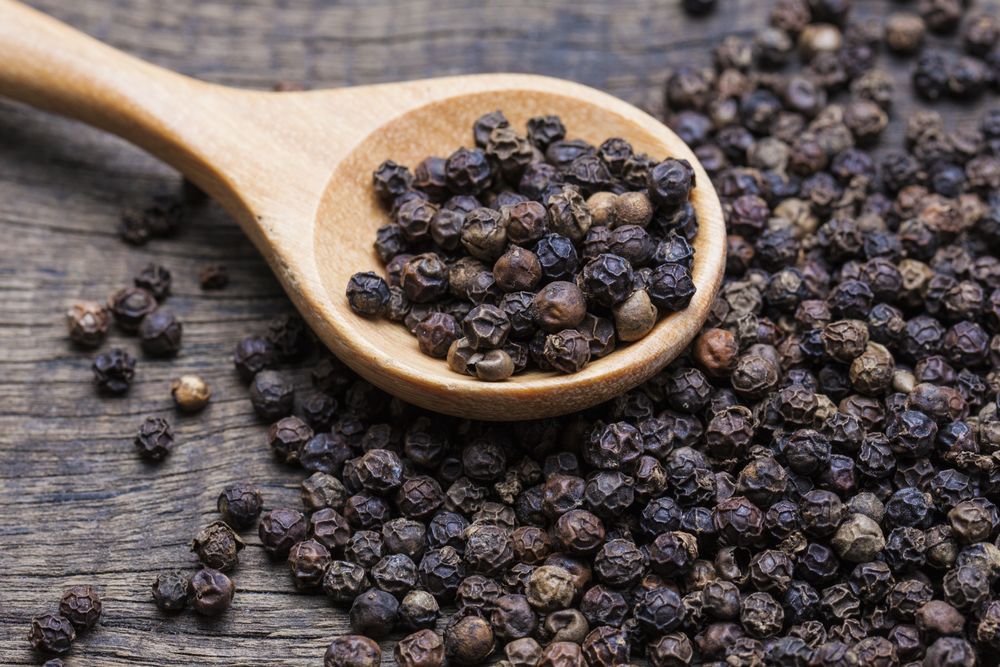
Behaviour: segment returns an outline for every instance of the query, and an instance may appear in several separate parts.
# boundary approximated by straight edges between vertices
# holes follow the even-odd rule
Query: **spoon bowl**
[[[582,85],[546,77],[512,74],[475,75],[310,92],[276,93],[239,90],[196,81],[127,56],[11,0],[0,0],[0,94],[68,115],[123,136],[171,164],[227,207],[264,256],[303,316],[331,351],[368,381],[406,401],[436,411],[475,419],[514,420],[545,418],[589,407],[629,390],[657,373],[688,345],[705,320],[724,272],[725,232],[721,207],[707,175],[689,148],[669,129],[647,114],[618,99]],[[695,167],[696,185],[691,198],[699,219],[692,274],[697,290],[688,308],[662,318],[647,336],[587,365],[581,372],[569,375],[532,371],[495,384],[453,373],[444,362],[421,354],[413,337],[398,323],[359,317],[349,310],[344,291],[351,274],[381,266],[373,248],[374,231],[389,220],[371,189],[371,173],[385,158],[412,165],[429,155],[447,156],[461,145],[471,145],[471,125],[478,116],[500,108],[517,128],[534,115],[558,114],[575,137],[596,143],[617,135],[655,158],[685,158]]]

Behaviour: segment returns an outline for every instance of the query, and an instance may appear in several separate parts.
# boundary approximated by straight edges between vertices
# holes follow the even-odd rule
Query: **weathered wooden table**
[[[230,359],[233,343],[291,306],[253,247],[225,214],[212,205],[192,215],[179,237],[132,249],[115,233],[122,208],[147,205],[154,194],[177,191],[179,176],[136,149],[94,130],[0,100],[0,666],[37,663],[24,638],[31,615],[54,609],[65,585],[95,582],[106,596],[101,628],[77,641],[67,662],[72,666],[169,665],[319,665],[328,640],[346,631],[346,616],[320,596],[296,595],[282,565],[268,562],[252,533],[236,576],[238,592],[232,611],[211,622],[189,613],[169,618],[159,613],[149,597],[149,583],[160,570],[194,565],[186,544],[198,527],[215,517],[215,499],[224,484],[249,477],[262,485],[268,506],[296,503],[301,473],[275,464]],[[669,67],[685,62],[706,62],[709,46],[729,31],[748,34],[765,22],[768,0],[719,0],[724,10],[699,21],[681,15],[678,0],[508,0],[483,4],[474,0],[97,0],[32,0],[31,4],[121,49],[196,77],[237,86],[268,88],[281,79],[325,87],[487,71],[523,71],[565,77],[599,87],[656,112]],[[168,266],[176,280],[169,304],[183,318],[185,345],[178,359],[166,362],[140,358],[136,383],[127,399],[98,399],[91,384],[90,357],[69,346],[62,317],[66,304],[77,298],[103,299],[152,259]],[[175,424],[180,446],[162,466],[145,465],[130,442],[142,417],[163,414]],[[209,409],[194,418],[175,415],[169,396],[169,380],[187,370],[207,377],[215,393]],[[205,293],[198,288],[197,269],[211,261],[228,266],[233,280],[225,291]],[[874,0],[860,4],[867,15],[884,16],[894,2]],[[969,122],[973,110],[944,107],[953,122]],[[890,62],[907,94],[906,63]],[[136,340],[115,334],[111,342],[136,351]],[[899,104],[895,118],[905,117],[911,103]]]

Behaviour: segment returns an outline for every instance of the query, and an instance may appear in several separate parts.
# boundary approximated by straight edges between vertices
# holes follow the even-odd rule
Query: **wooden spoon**
[[[78,119],[125,138],[166,161],[223,204],[262,253],[311,327],[337,356],[367,380],[410,403],[448,414],[488,420],[522,420],[563,414],[603,402],[647,380],[678,355],[700,330],[724,271],[725,233],[720,203],[705,172],[689,148],[659,121],[618,99],[582,85],[546,77],[512,74],[464,76],[313,92],[276,93],[241,90],[205,83],[153,66],[115,50],[13,0],[0,0],[0,94]],[[360,318],[348,309],[344,289],[351,274],[379,267],[372,245],[375,230],[388,221],[371,190],[371,171],[387,157],[411,166],[427,155],[448,155],[459,146],[471,144],[471,125],[478,116],[500,108],[517,128],[535,115],[560,114],[572,135],[593,142],[620,135],[651,156],[685,158],[695,167],[697,184],[692,197],[700,221],[693,274],[697,292],[688,309],[662,319],[650,334],[569,376],[531,371],[501,383],[488,383],[453,373],[444,362],[421,355],[413,337],[398,323]]]

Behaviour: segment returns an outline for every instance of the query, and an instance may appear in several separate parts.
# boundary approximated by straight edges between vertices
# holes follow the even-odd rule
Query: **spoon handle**
[[[0,0],[0,94],[51,111],[80,120],[125,138],[167,162],[201,185],[211,185],[218,175],[210,157],[238,149],[222,125],[222,104],[227,101],[225,89],[195,80],[142,61],[103,44],[96,40],[14,0]]]

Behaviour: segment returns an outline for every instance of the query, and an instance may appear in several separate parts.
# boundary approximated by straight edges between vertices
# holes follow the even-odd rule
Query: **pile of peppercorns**
[[[935,111],[919,111],[906,120],[905,146],[869,153],[889,121],[895,81],[876,66],[880,43],[872,24],[851,22],[849,0],[777,0],[768,27],[752,38],[728,37],[715,49],[715,69],[681,68],[667,82],[668,121],[696,151],[723,200],[729,230],[727,276],[704,329],[686,353],[650,381],[603,406],[550,421],[491,424],[434,415],[388,396],[330,357],[314,363],[312,392],[298,397],[265,338],[249,337],[236,347],[235,361],[258,415],[272,423],[268,436],[275,457],[310,473],[302,487],[303,508],[275,508],[260,521],[261,541],[273,556],[287,555],[295,585],[346,607],[355,634],[334,639],[326,653],[326,667],[378,665],[382,654],[374,640],[402,630],[394,655],[403,667],[480,664],[501,651],[510,667],[626,665],[642,656],[656,667],[684,665],[975,665],[1000,650],[1000,516],[995,503],[1000,494],[1000,195],[1000,109],[986,114],[978,128],[949,130]],[[409,191],[407,172],[385,166],[383,183]],[[926,17],[963,3],[940,1],[920,3]],[[441,165],[418,168],[414,183],[433,183]],[[409,208],[427,207],[427,200],[411,194]],[[455,615],[440,619],[443,605],[454,605]]]
[[[389,280],[371,272],[354,274],[347,287],[347,299],[355,314],[384,317],[407,326],[425,355],[445,359],[453,371],[497,382],[530,367],[570,374],[613,351],[617,344],[636,341],[650,333],[660,315],[685,309],[695,292],[691,271],[697,216],[688,198],[696,183],[693,169],[686,160],[670,159],[659,162],[636,152],[626,140],[612,137],[597,147],[581,140],[565,140],[566,128],[556,115],[529,119],[526,137],[517,133],[499,110],[480,117],[473,126],[474,149],[460,148],[448,158],[428,157],[411,172],[405,167],[386,160],[374,173],[374,189],[394,220],[377,231],[375,247]]]
[[[60,601],[58,614],[43,614],[32,619],[28,635],[28,639],[33,649],[44,655],[62,655],[68,652],[79,634],[95,629],[100,619],[103,607],[101,598],[95,587],[88,585],[76,585],[66,589]],[[63,667],[64,663],[59,657],[45,661],[43,667]]]

